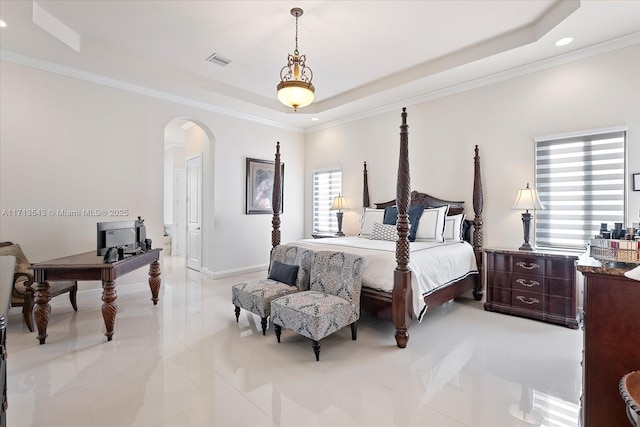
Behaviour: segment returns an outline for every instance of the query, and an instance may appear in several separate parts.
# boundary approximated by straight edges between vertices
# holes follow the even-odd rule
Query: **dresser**
[[[7,398],[7,349],[6,345],[7,331],[6,333],[7,320],[13,284],[15,265],[15,256],[0,256],[0,390],[2,394],[0,405],[0,427],[5,427],[7,423],[7,411],[8,407]]]
[[[535,319],[576,329],[578,326],[576,275],[575,263],[577,255],[563,252],[542,250],[526,251],[503,249],[485,249],[487,260],[487,293],[485,310]]]
[[[582,272],[585,278],[584,291],[584,349],[583,370],[582,427],[618,426],[622,427],[631,426],[626,414],[626,405],[619,391],[619,383],[623,376],[640,368],[640,282],[626,278],[623,274],[633,266],[619,267],[595,267],[578,265],[578,270]]]

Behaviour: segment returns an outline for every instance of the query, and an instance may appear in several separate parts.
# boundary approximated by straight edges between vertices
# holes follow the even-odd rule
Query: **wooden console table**
[[[160,277],[159,258],[160,248],[158,248],[130,256],[112,263],[105,263],[102,256],[95,255],[97,251],[93,251],[34,264],[30,267],[34,272],[34,280],[37,284],[35,295],[34,315],[38,331],[38,339],[40,344],[44,344],[47,337],[46,331],[51,310],[48,281],[71,280],[101,280],[103,289],[102,296],[102,313],[106,328],[107,339],[111,342],[114,331],[115,319],[117,311],[115,282],[118,277],[150,264],[149,279],[153,304],[157,304],[161,281]]]

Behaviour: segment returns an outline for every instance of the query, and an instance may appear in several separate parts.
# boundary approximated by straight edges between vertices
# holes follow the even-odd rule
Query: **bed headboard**
[[[428,194],[415,191],[411,191],[411,199],[410,206],[423,205],[429,208],[433,208],[442,206],[449,205],[448,215],[456,215],[464,212],[464,202],[458,201],[450,201],[434,197]],[[389,206],[393,206],[396,204],[396,200],[392,200],[384,203],[375,203],[375,207],[378,209],[383,209]]]
[[[463,234],[464,239],[473,245],[478,261],[478,265],[482,267],[483,233],[483,219],[482,215],[483,207],[483,193],[480,172],[480,159],[478,146],[476,145],[474,151],[474,170],[473,193],[473,202],[472,204],[475,215],[472,220],[469,215],[465,221],[465,228]],[[448,204],[450,207],[448,215],[456,215],[464,212],[464,202],[444,200],[421,192],[412,191],[410,206],[423,204],[429,207],[438,207]],[[363,208],[371,207],[369,195],[367,164],[364,161],[363,200]],[[374,204],[376,208],[381,209],[390,206],[396,205],[396,200]],[[470,234],[473,229],[473,236]]]

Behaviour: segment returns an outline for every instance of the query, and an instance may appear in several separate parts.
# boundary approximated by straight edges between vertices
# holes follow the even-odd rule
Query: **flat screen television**
[[[146,232],[142,218],[138,220],[103,222],[97,222],[97,255],[101,256],[105,255],[108,249],[112,247],[120,248],[124,248],[125,252],[134,253],[140,250],[140,242],[146,238]]]

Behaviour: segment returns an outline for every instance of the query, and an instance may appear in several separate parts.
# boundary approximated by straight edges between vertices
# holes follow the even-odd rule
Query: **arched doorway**
[[[212,167],[212,156],[213,136],[209,129],[200,123],[184,118],[172,120],[165,128],[164,136],[164,223],[166,248],[170,255],[184,259],[188,268],[198,271],[206,265],[208,241],[212,225],[207,223],[206,219],[212,210]]]

